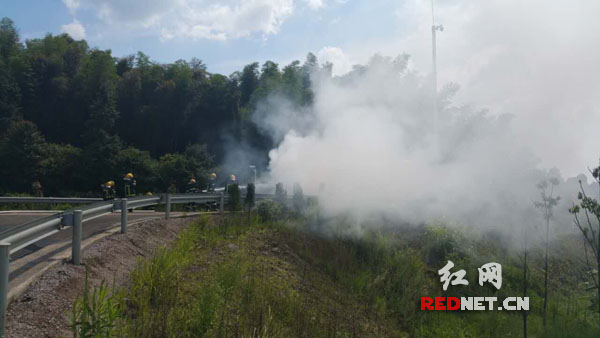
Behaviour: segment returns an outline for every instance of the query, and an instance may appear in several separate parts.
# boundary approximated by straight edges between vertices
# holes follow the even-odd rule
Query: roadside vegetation
[[[495,296],[499,298],[522,295],[522,258],[502,245],[508,240],[493,232],[479,235],[441,225],[405,226],[380,219],[358,224],[351,218],[322,219],[317,210],[307,210],[306,217],[300,218],[274,202],[260,202],[252,213],[242,212],[222,218],[206,216],[191,224],[171,247],[159,249],[150,260],[141,260],[128,285],[120,289],[111,289],[109,281],[99,287],[86,287],[86,292],[75,302],[71,316],[74,337],[111,336],[144,337],[522,337],[522,313],[507,311],[455,312],[424,312],[419,309],[420,296]],[[576,259],[580,245],[578,238],[564,237],[550,243],[550,256],[548,287],[552,296],[547,302],[547,328],[543,328],[545,247],[529,250],[529,295],[532,300],[528,318],[529,337],[594,337],[600,334],[594,291],[580,261]],[[503,284],[501,289],[478,285],[477,268],[493,260],[503,264]],[[458,269],[467,270],[468,286],[452,286],[443,293],[437,270],[444,266],[451,259]]]

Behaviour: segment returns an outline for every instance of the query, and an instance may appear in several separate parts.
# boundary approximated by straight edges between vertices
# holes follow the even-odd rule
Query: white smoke
[[[345,76],[332,78],[321,72],[313,75],[314,105],[311,111],[293,111],[290,104],[280,104],[281,98],[264,101],[270,108],[261,110],[262,125],[269,127],[274,136],[284,135],[278,146],[270,152],[270,169],[273,180],[284,182],[288,188],[294,183],[300,183],[306,193],[318,194],[321,184],[326,185],[321,204],[332,214],[350,212],[360,216],[382,212],[410,222],[431,222],[440,220],[483,228],[498,227],[513,232],[525,222],[537,222],[541,219],[533,208],[533,202],[539,195],[535,184],[547,175],[539,165],[539,160],[532,152],[526,141],[513,132],[514,117],[507,114],[492,114],[466,106],[455,106],[450,103],[457,86],[445,86],[438,97],[439,117],[435,119],[430,80],[407,68],[407,56],[394,59],[375,56],[366,67],[359,67]],[[566,204],[560,204],[558,214],[566,214]],[[564,196],[567,203],[571,196]],[[569,224],[561,224],[566,230]]]
[[[345,59],[364,60],[376,51],[392,55],[405,50],[416,57],[406,67],[405,59],[374,58],[367,67],[357,67],[345,76],[331,79],[318,73],[313,79],[315,101],[312,111],[289,111],[281,116],[273,98],[267,113],[262,113],[263,120],[282,141],[270,154],[270,167],[274,179],[288,185],[298,181],[308,193],[317,193],[321,182],[325,184],[325,198],[320,200],[331,213],[351,211],[360,214],[383,211],[414,222],[429,222],[440,219],[470,225],[505,229],[515,234],[522,224],[534,225],[542,219],[533,206],[539,195],[536,185],[542,178],[561,175],[555,170],[550,174],[546,168],[557,167],[568,177],[584,172],[587,166],[597,165],[598,147],[596,127],[600,124],[599,67],[600,48],[596,42],[600,36],[600,22],[596,18],[600,2],[592,0],[573,1],[513,0],[476,2],[461,0],[436,1],[436,24],[444,24],[445,30],[438,35],[438,64],[440,89],[439,122],[434,117],[429,77],[422,75],[429,73],[431,62],[431,5],[430,1],[411,0],[403,2],[397,14],[403,28],[397,39],[381,40],[375,37],[336,49]],[[563,198],[555,211],[554,230],[574,230],[571,219],[566,210],[573,202],[579,179],[596,195],[599,186],[588,187],[584,176],[562,182],[557,193]],[[462,88],[452,85],[442,86],[455,80]],[[300,118],[302,125],[293,122]]]
[[[596,162],[598,156],[597,127],[600,123],[600,80],[600,65],[597,61],[600,57],[600,22],[597,18],[600,8],[600,1],[594,0],[531,0],[527,1],[509,0],[470,1],[465,0],[434,0],[436,24],[444,25],[444,31],[437,34],[439,83],[454,81],[462,86],[455,100],[489,108],[493,112],[507,112],[515,115],[513,130],[520,140],[528,144],[546,167],[558,166],[565,175],[574,176]],[[408,0],[399,2],[397,13],[400,30],[396,37],[380,41],[376,38],[340,46],[354,60],[367,60],[375,51],[390,55],[406,52],[413,56],[414,66],[422,72],[431,72],[431,1]]]

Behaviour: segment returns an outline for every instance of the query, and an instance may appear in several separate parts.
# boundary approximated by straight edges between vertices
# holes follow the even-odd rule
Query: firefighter
[[[212,193],[210,192],[215,192],[215,185],[216,177],[217,177],[216,173],[211,173],[210,177],[208,181],[207,190],[207,192]]]
[[[115,190],[114,185],[115,185],[114,181],[110,180],[105,183],[106,184],[101,185],[102,189],[103,197],[104,200],[111,200],[115,198]]]
[[[116,197],[115,182],[112,180],[110,180],[107,182],[109,186],[108,189],[108,195],[109,199],[113,199]]]
[[[123,189],[123,197],[135,196],[135,181],[134,177],[132,173],[128,173],[124,176],[123,181],[124,185]]]
[[[196,180],[192,177],[188,182],[186,189],[186,193],[197,193],[198,191],[197,184]]]
[[[198,192],[196,180],[192,177],[188,182],[188,183],[186,187],[186,193],[196,193]],[[188,211],[196,211],[196,204],[193,202],[191,202],[187,204],[186,209]]]
[[[225,188],[225,192],[229,192],[228,191],[229,186],[233,185],[237,185],[238,184],[236,180],[236,177],[233,173],[232,175],[231,173],[229,182],[226,184]]]
[[[211,173],[208,182],[206,191],[209,193],[214,193],[215,191],[216,180],[217,176],[216,173]],[[218,208],[217,203],[215,202],[207,202],[206,204],[206,208],[208,211],[213,210],[217,210]]]

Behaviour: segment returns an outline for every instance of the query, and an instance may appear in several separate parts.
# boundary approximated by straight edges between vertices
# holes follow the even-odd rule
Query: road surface
[[[7,227],[11,227],[29,222],[34,220],[38,218],[44,217],[53,214],[52,212],[44,211],[0,211],[0,231]]]
[[[11,259],[9,269],[9,290],[12,291],[16,289],[36,275],[56,259],[53,257],[71,247],[72,234],[71,227],[67,227],[61,231],[26,247],[11,255]],[[115,212],[110,214],[84,221],[82,225],[82,241],[96,237],[109,230],[120,226],[120,212]],[[53,214],[50,212],[22,211],[4,211],[0,213],[0,231],[4,228],[26,223],[36,219]],[[163,218],[165,212],[155,212],[151,210],[138,210],[128,213],[128,219],[129,223],[145,220]],[[185,213],[179,212],[171,212],[171,217],[178,217]],[[187,215],[195,215],[200,213],[187,213]],[[12,293],[9,291],[9,298]]]

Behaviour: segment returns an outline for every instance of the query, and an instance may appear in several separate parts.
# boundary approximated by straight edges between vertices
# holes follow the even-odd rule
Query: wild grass
[[[373,230],[360,235],[315,234],[305,220],[282,215],[285,209],[270,205],[258,205],[258,213],[229,215],[215,225],[205,216],[183,231],[172,247],[158,249],[151,259],[141,260],[126,291],[110,296],[105,286],[97,291],[86,288],[86,295],[76,303],[79,315],[73,317],[73,332],[84,338],[83,332],[98,332],[107,327],[102,336],[153,337],[431,337],[521,337],[521,313],[504,311],[466,312],[423,312],[418,308],[421,296],[496,296],[500,299],[521,294],[519,257],[487,243],[470,239],[462,232],[435,226],[408,233],[391,234],[383,230]],[[531,337],[594,337],[600,334],[598,320],[591,310],[590,297],[569,279],[552,284],[548,315],[548,329],[543,331],[541,320],[541,270],[533,264],[530,297],[529,333]],[[503,256],[503,286],[501,290],[478,286],[476,267]],[[470,286],[450,288],[448,292],[442,293],[437,270],[451,259],[458,268],[467,270]],[[287,246],[293,258],[270,253],[269,238],[276,240],[278,246]],[[558,258],[555,265],[557,270],[566,269]],[[98,303],[107,303],[107,306],[89,305]]]
[[[84,290],[83,295],[76,300],[73,305],[71,315],[71,330],[74,338],[99,337],[115,337],[121,335],[121,320],[125,305],[122,291],[118,292],[113,288],[109,288],[104,281],[97,287],[90,289],[88,282],[88,275],[86,270]]]

